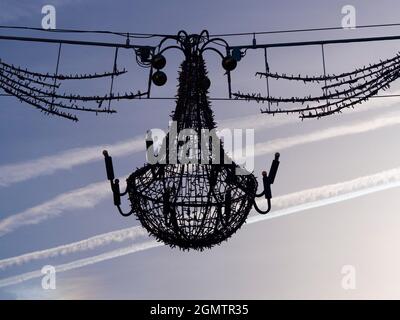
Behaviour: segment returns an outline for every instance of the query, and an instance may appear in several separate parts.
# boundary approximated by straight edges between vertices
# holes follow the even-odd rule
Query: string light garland
[[[146,95],[148,93],[135,93],[115,94],[111,92],[109,95],[101,96],[86,96],[69,93],[59,93],[58,91],[64,81],[74,81],[117,77],[127,72],[125,69],[121,70],[116,69],[111,72],[88,74],[74,74],[70,75],[42,73],[35,72],[12,65],[0,60],[0,88],[9,94],[47,114],[54,115],[69,119],[74,121],[78,121],[78,117],[70,112],[66,112],[62,110],[81,111],[99,113],[115,113],[116,111],[102,106],[104,101],[115,101],[127,99],[136,99]],[[88,107],[76,103],[79,102],[95,102],[98,108]]]
[[[259,103],[269,103],[268,108],[260,110],[262,113],[275,115],[276,114],[289,114],[298,113],[301,119],[310,118],[319,118],[339,112],[346,108],[352,108],[356,105],[366,101],[373,96],[377,95],[381,90],[384,91],[390,88],[391,83],[400,77],[400,54],[397,54],[395,57],[348,72],[337,75],[311,76],[292,75],[264,72],[257,72],[256,76],[277,80],[283,80],[295,82],[324,84],[321,87],[323,94],[318,96],[292,97],[283,97],[263,96],[258,93],[245,93],[237,92],[232,95],[237,99],[243,99],[247,101],[255,101]],[[282,103],[300,104],[305,106],[300,108],[280,107]],[[323,100],[327,102],[316,106],[310,106],[310,102],[320,104]],[[276,108],[271,107],[276,104]]]

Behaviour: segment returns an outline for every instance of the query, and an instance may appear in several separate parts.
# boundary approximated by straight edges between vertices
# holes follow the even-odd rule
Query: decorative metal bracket
[[[279,167],[280,161],[279,162],[280,154],[276,152],[275,157],[275,158],[272,162],[269,174],[265,171],[262,172],[263,180],[263,190],[260,194],[256,194],[256,198],[258,198],[264,196],[267,201],[268,208],[264,211],[260,209],[257,205],[256,201],[254,201],[254,207],[257,212],[261,214],[266,214],[270,212],[271,208],[271,202],[272,196],[271,185],[274,183],[277,172]]]
[[[125,196],[126,195],[128,190],[126,188],[126,191],[122,193],[120,192],[119,179],[115,179],[112,159],[111,155],[110,157],[107,150],[103,150],[103,154],[105,158],[105,163],[107,175],[107,179],[110,181],[111,189],[113,193],[114,205],[117,207],[120,214],[125,217],[132,215],[134,211],[131,209],[128,213],[124,213],[121,208],[121,196]]]

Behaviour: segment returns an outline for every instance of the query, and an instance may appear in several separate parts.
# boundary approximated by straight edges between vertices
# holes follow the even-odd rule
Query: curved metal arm
[[[260,192],[262,193],[256,194],[256,197],[261,197],[265,195],[265,191]]]
[[[200,50],[201,51],[203,51],[210,43],[214,43],[215,42],[220,41],[224,43],[226,48],[229,48],[229,44],[224,39],[220,38],[214,38],[210,39],[203,44]]]
[[[159,51],[158,54],[161,54],[170,49],[177,49],[184,53],[184,50],[180,47],[175,45],[171,45],[171,46],[166,47]]]
[[[257,205],[255,199],[254,200],[254,207],[257,212],[261,214],[267,214],[271,209],[271,201],[272,197],[271,186],[274,183],[275,179],[279,166],[280,162],[279,161],[280,154],[276,153],[273,161],[268,175],[266,171],[262,171],[263,181],[263,191],[260,193],[255,195],[255,198],[264,196],[267,200],[268,205],[268,209],[266,211],[262,211]]]
[[[190,35],[182,30],[178,32],[177,36],[166,36],[162,39],[157,47],[157,53],[161,54],[170,49],[178,49],[186,54],[189,47],[195,47],[198,52],[202,53],[207,50],[211,50],[219,54],[220,58],[224,58],[224,55],[217,49],[209,46],[210,44],[218,42],[222,42],[225,47],[229,49],[229,44],[225,40],[221,38],[214,38],[210,39],[208,31],[204,30],[198,35],[199,39],[205,38],[205,41],[203,42],[199,40],[195,45],[193,44],[190,45],[187,41],[191,40],[187,40],[195,35]],[[180,46],[175,45],[171,45],[164,48],[161,48],[167,40],[174,40],[178,42]],[[186,43],[184,39],[187,39]]]
[[[115,179],[114,183],[112,184],[111,185],[112,190],[113,188],[115,189],[115,193],[117,193],[121,198],[121,196],[125,196],[128,192],[128,187],[127,185],[125,191],[121,193],[120,190],[119,181],[120,183],[119,179]],[[114,193],[114,190],[113,191]]]
[[[179,41],[179,34],[178,32],[178,36],[165,36],[164,39],[161,40],[157,47],[158,48],[158,52],[160,51],[163,44],[168,40],[172,40]],[[180,32],[182,32],[181,30]]]
[[[189,36],[187,32],[184,30],[180,30],[179,32],[178,30],[177,37],[179,40],[180,36],[181,38],[183,33],[183,37],[187,38]]]
[[[201,51],[202,53],[208,50],[214,51],[215,52],[223,59],[225,57],[218,49],[211,47],[207,47],[203,49],[201,49]]]
[[[125,196],[128,192],[128,186],[126,186],[126,190],[122,193],[120,193],[120,196]]]
[[[272,207],[271,206],[271,199],[267,199],[267,201],[268,207],[266,211],[261,210],[257,205],[256,201],[254,199],[254,207],[257,212],[261,214],[265,214],[269,213]]]
[[[111,188],[113,195],[114,205],[117,207],[120,214],[125,217],[129,216],[134,212],[132,208],[130,212],[124,213],[121,208],[121,196],[127,195],[128,191],[128,186],[125,191],[126,192],[121,193],[120,191],[119,180],[114,178],[114,171],[113,167],[112,158],[108,153],[106,149],[105,151],[104,149],[103,154],[105,158],[105,162],[107,174],[107,177],[110,182]]]
[[[119,205],[116,205],[116,207],[117,207],[120,214],[125,217],[132,215],[134,211],[133,209],[129,210],[131,211],[127,213],[124,213]]]
[[[181,39],[182,38],[186,38],[189,36],[186,31],[182,30],[180,30],[177,34],[176,36],[165,36],[160,42],[157,47],[158,49],[158,54],[160,54],[167,50],[171,48],[174,48],[179,49],[184,52],[183,43]],[[182,47],[174,46],[170,46],[166,48],[162,49],[161,49],[164,43],[169,40],[174,40],[178,42],[181,46]]]

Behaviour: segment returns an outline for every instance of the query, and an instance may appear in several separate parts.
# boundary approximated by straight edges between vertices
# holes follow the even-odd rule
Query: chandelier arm
[[[200,52],[200,45],[206,41],[210,40],[209,39],[209,34],[207,30],[202,30],[202,32],[200,34],[196,35],[192,35],[193,39],[195,41],[195,45],[194,43],[193,48],[195,48],[195,51]],[[193,37],[196,36],[196,38]]]
[[[120,196],[125,196],[128,192],[128,183],[125,190],[123,193],[120,193]]]
[[[198,47],[199,46],[201,42],[199,41],[203,40],[204,37],[208,42],[209,38],[209,34],[208,30],[202,30],[200,34],[199,35],[199,40],[198,44],[197,49]]]
[[[208,48],[201,49],[200,52],[202,53],[206,51],[206,50],[210,50],[216,52],[223,60],[224,56],[218,49],[211,47],[206,47]]]
[[[178,36],[167,36],[163,38],[165,39],[162,39],[157,47],[159,52],[161,51],[161,48],[164,43],[168,40],[174,40],[179,41],[179,34],[178,32]]]
[[[183,35],[185,38],[188,37],[188,33],[184,30],[180,30],[179,32],[178,30],[177,36],[174,36],[179,40],[182,34],[183,34]]]
[[[270,212],[272,206],[271,205],[271,199],[267,198],[268,209],[265,211],[261,210],[257,205],[256,201],[254,199],[254,203],[253,204],[256,211],[260,214],[266,214]]]
[[[200,36],[203,36],[203,33],[208,40],[209,37],[209,31],[205,29],[200,32]]]
[[[265,195],[265,191],[263,191],[260,193],[255,195],[255,197],[261,197]]]
[[[124,213],[121,208],[120,205],[116,205],[116,208],[117,206],[119,212],[122,216],[127,217],[133,214],[134,210],[132,208],[128,213]]]
[[[128,191],[128,182],[125,192],[121,193],[120,191],[119,180],[115,178],[114,174],[114,170],[112,161],[112,157],[110,156],[109,155],[107,150],[104,150],[103,153],[105,159],[105,163],[107,175],[107,179],[109,180],[112,192],[113,192],[114,205],[117,207],[120,214],[125,217],[130,216],[134,212],[133,207],[128,213],[124,213],[121,208],[121,196],[127,195]]]
[[[172,47],[177,48],[184,52],[184,45],[182,41],[182,37],[186,39],[189,36],[186,31],[182,30],[180,30],[177,34],[176,36],[166,36],[162,39],[157,47],[158,49],[158,54],[162,54],[167,48],[171,48]],[[178,42],[181,46],[170,46],[166,48],[162,49],[161,48],[164,43],[169,40],[174,40]]]
[[[276,152],[274,160],[272,162],[271,167],[268,175],[266,171],[262,171],[263,181],[263,188],[264,190],[260,193],[255,195],[254,202],[254,207],[257,212],[261,214],[267,214],[271,209],[271,201],[272,197],[271,186],[273,184],[279,167],[280,161],[279,162],[280,154]],[[262,197],[263,195],[266,199],[268,204],[268,209],[265,211],[261,210],[257,205],[256,200],[257,197]]]
[[[161,50],[160,50],[158,54],[161,54],[170,49],[177,49],[183,52],[184,53],[185,53],[183,48],[175,45],[171,45],[171,46],[166,47]]]
[[[204,43],[200,50],[202,51],[206,46],[217,41],[220,41],[224,43],[227,49],[228,47],[229,49],[229,45],[224,39],[220,38],[213,38],[209,40]]]

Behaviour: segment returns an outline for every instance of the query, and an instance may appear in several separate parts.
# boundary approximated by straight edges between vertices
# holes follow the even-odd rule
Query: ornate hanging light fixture
[[[119,180],[115,179],[111,156],[104,150],[107,174],[114,196],[114,203],[123,217],[135,214],[145,228],[161,242],[184,249],[202,249],[211,247],[227,239],[243,225],[252,207],[261,214],[267,214],[271,208],[271,186],[274,182],[279,164],[279,154],[275,155],[270,171],[262,173],[262,192],[257,194],[258,183],[254,175],[238,165],[226,154],[222,143],[216,135],[206,136],[203,131],[211,132],[216,128],[207,93],[211,83],[206,71],[203,55],[207,49],[216,53],[221,57],[221,64],[227,73],[229,98],[266,103],[268,107],[260,112],[267,114],[299,114],[300,118],[319,118],[338,113],[347,108],[353,108],[373,97],[387,97],[395,95],[378,96],[379,92],[387,90],[393,82],[400,78],[400,55],[341,74],[326,74],[324,46],[335,44],[399,40],[400,36],[392,36],[312,41],[258,44],[253,33],[253,43],[230,47],[223,38],[211,38],[206,30],[198,35],[189,35],[181,30],[176,36],[154,34],[149,37],[162,39],[157,46],[130,44],[130,37],[142,39],[142,35],[127,33],[126,43],[119,43],[12,36],[0,35],[1,40],[59,44],[55,74],[35,72],[0,60],[0,88],[5,96],[12,96],[44,113],[76,121],[78,112],[114,113],[110,103],[121,100],[150,99],[151,84],[162,86],[169,80],[163,70],[167,63],[163,53],[170,49],[180,49],[185,57],[181,67],[176,107],[173,117],[177,131],[193,130],[189,141],[193,140],[192,148],[187,149],[186,141],[179,141],[170,133],[164,138],[157,162],[150,162],[129,176],[126,191],[120,192]],[[279,73],[272,73],[269,68],[267,48],[310,46],[321,45],[323,75],[314,76]],[[62,45],[72,45],[114,48],[113,71],[83,74],[63,74],[59,72]],[[260,93],[232,92],[231,74],[248,50],[264,50],[265,71],[255,74],[266,79],[266,97]],[[137,64],[150,70],[147,92],[114,92],[114,80],[128,72],[117,67],[119,49],[134,50]],[[284,81],[318,85],[323,94],[300,96],[275,96],[270,94],[269,80]],[[84,81],[94,79],[110,80],[110,90],[107,94],[95,95],[81,95],[64,89],[63,83]],[[128,194],[132,209],[125,214],[121,208],[121,198]],[[256,197],[265,197],[267,205],[266,211],[261,210],[255,201]],[[152,149],[153,143],[148,140],[147,149]],[[125,34],[110,32],[124,38]],[[165,46],[169,41],[175,41],[173,45]],[[224,48],[225,52],[221,53],[220,48]]]
[[[190,157],[186,146],[173,137],[171,130],[162,141],[158,163],[149,163],[132,173],[127,180],[126,192],[120,193],[119,181],[114,176],[112,160],[107,151],[104,151],[107,173],[114,196],[114,202],[122,216],[129,216],[134,213],[150,234],[172,247],[177,246],[183,249],[191,249],[202,250],[218,244],[232,236],[244,223],[253,206],[260,214],[268,213],[271,208],[271,185],[274,181],[279,164],[279,154],[276,155],[269,173],[263,172],[263,193],[257,194],[258,183],[254,175],[232,161],[224,151],[223,144],[216,136],[205,136],[205,132],[212,132],[216,127],[207,94],[210,83],[203,58],[203,52],[208,49],[218,52],[222,58],[222,65],[227,72],[235,69],[237,62],[229,55],[225,56],[208,44],[224,40],[218,39],[209,39],[207,32],[197,35],[190,35],[182,32],[177,35],[178,47],[185,53],[185,59],[182,64],[179,79],[176,107],[172,117],[178,131],[191,130],[192,147]],[[161,85],[166,82],[166,75],[160,70],[167,64],[162,54],[167,49],[172,47],[167,47],[152,58],[153,68],[158,69],[153,75],[154,84]],[[122,195],[128,195],[132,208],[127,214],[121,210],[121,199]],[[268,208],[266,211],[259,210],[254,198],[263,196],[267,199]],[[149,151],[152,146],[151,141],[147,146]]]

